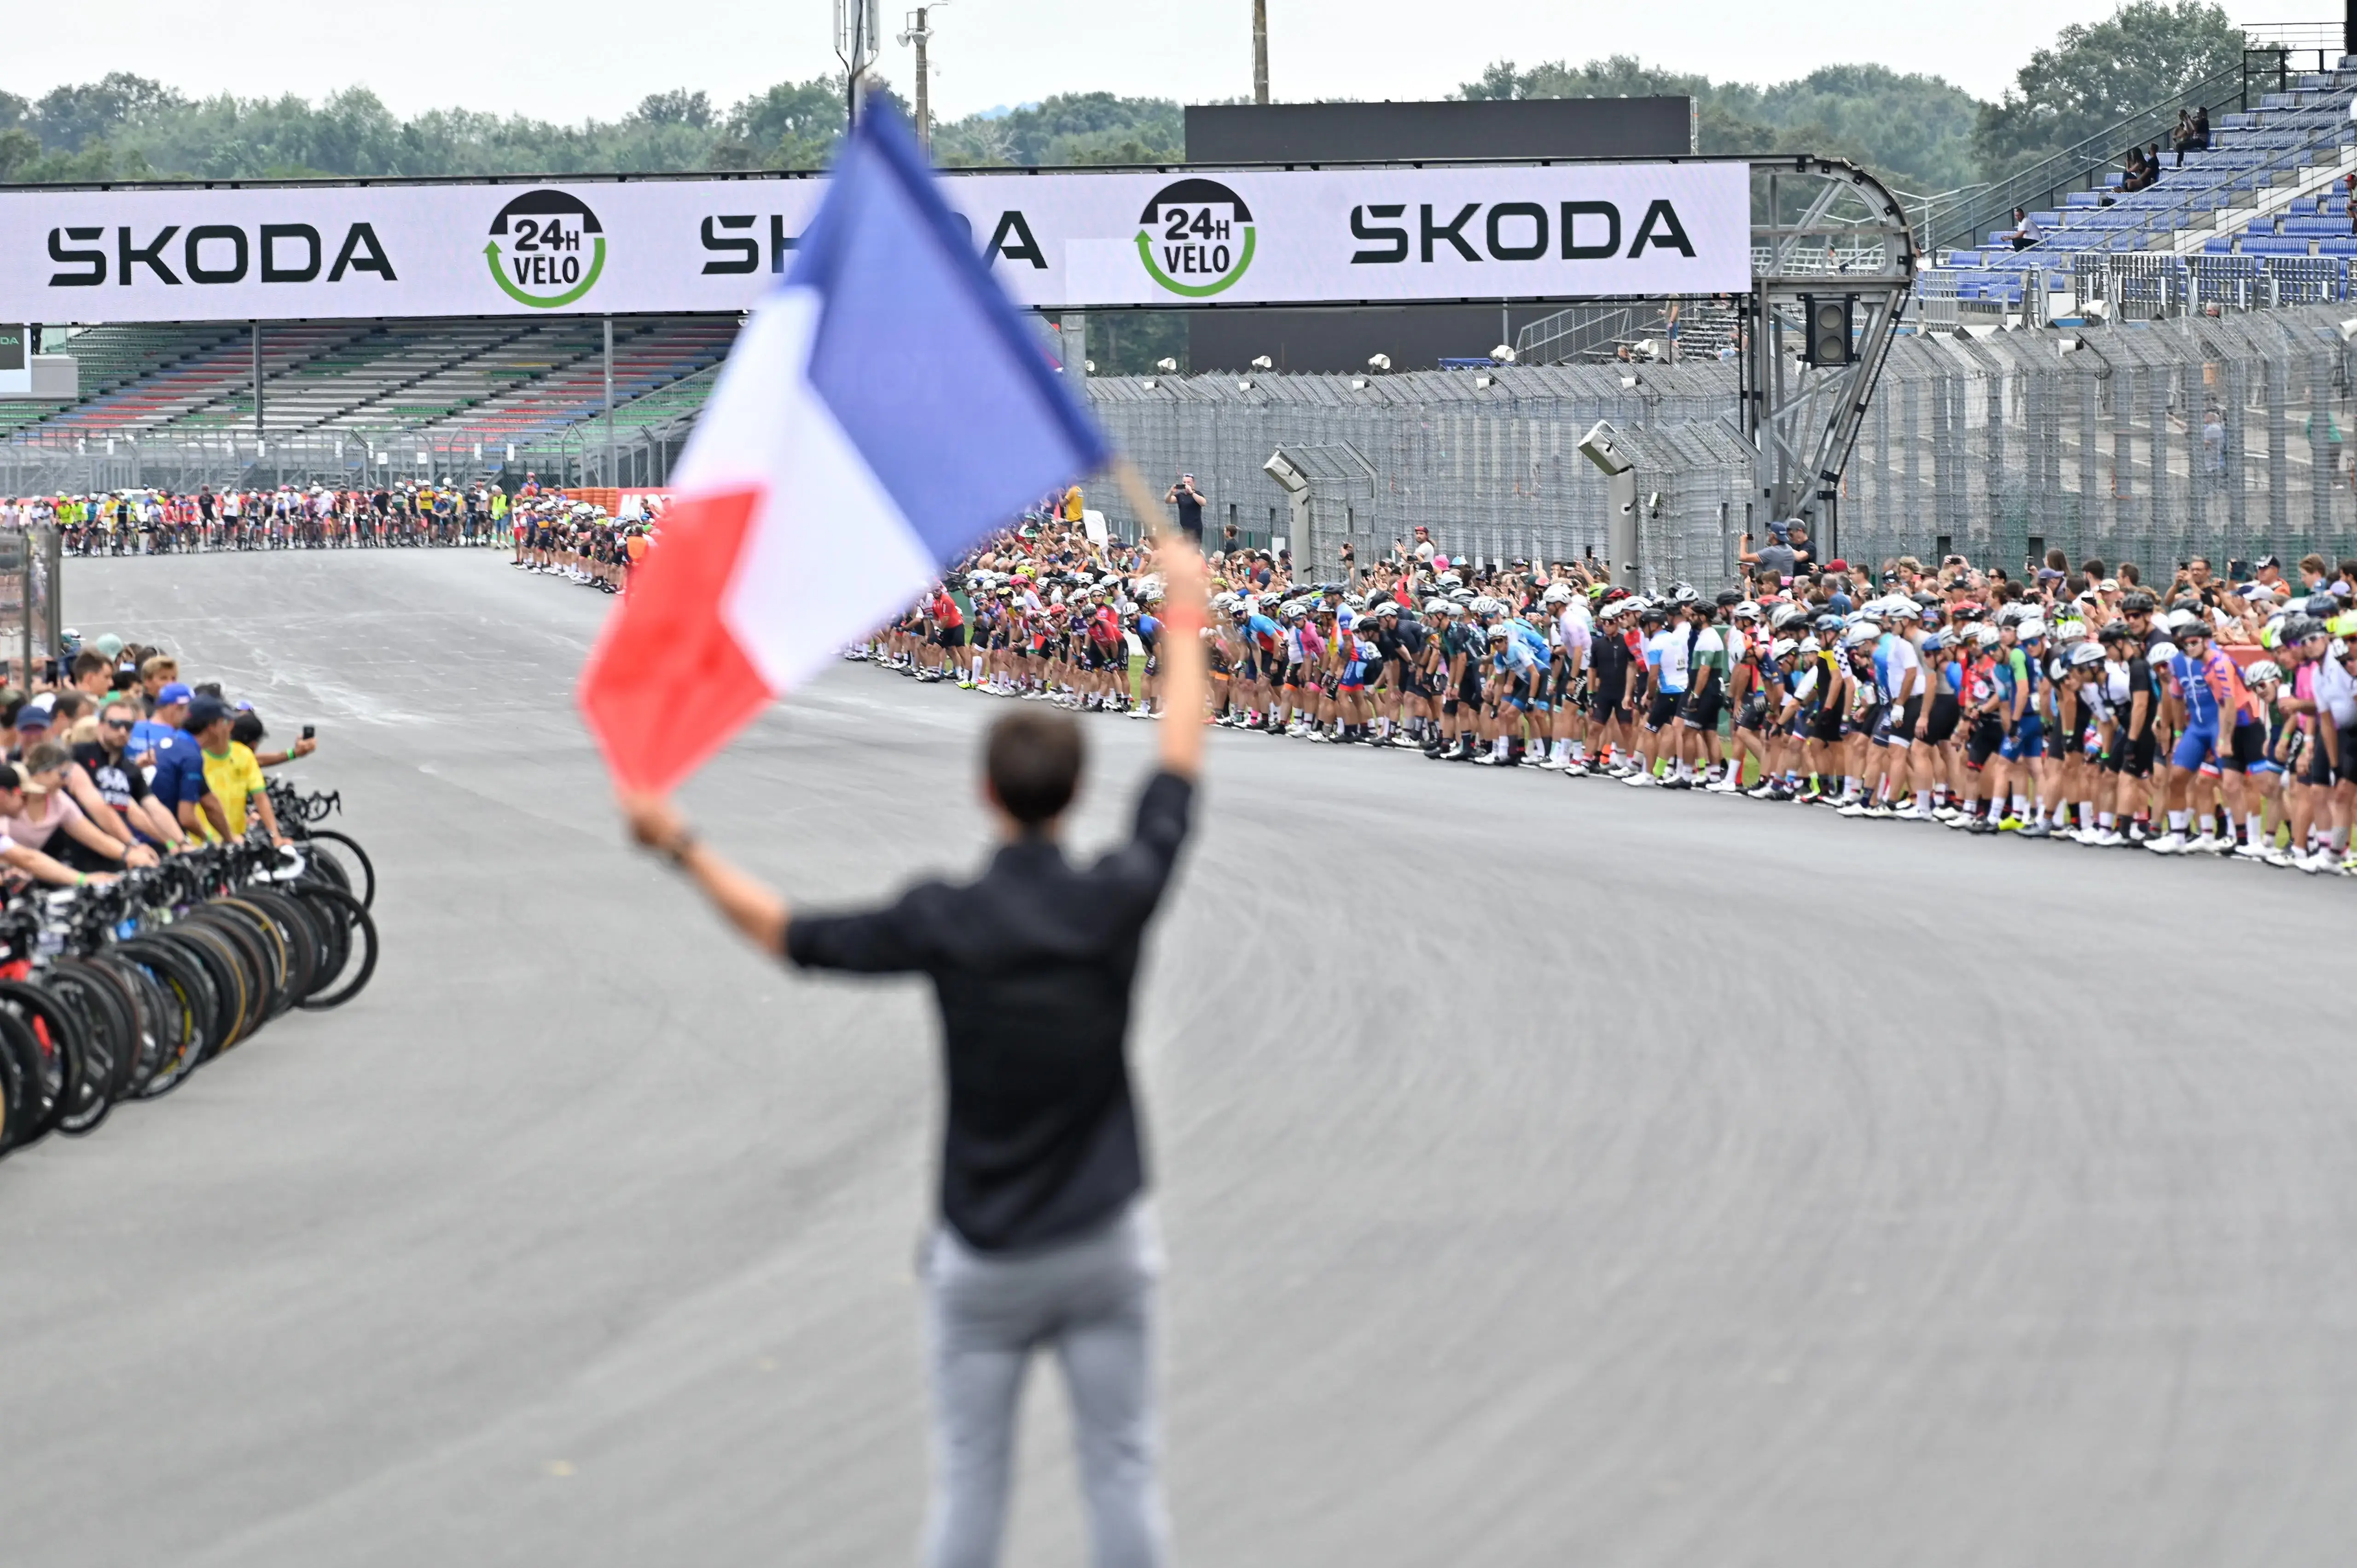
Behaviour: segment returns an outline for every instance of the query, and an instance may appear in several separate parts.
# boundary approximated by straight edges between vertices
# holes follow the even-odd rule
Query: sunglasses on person
[[[100,728],[110,730],[129,731],[133,726],[130,721],[100,719]]]

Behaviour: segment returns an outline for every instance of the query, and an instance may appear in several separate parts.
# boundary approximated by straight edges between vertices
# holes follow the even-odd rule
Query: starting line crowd
[[[490,484],[460,485],[410,481],[362,489],[282,486],[268,489],[200,489],[191,494],[146,489],[0,499],[0,526],[54,524],[65,553],[78,555],[122,555],[259,550],[511,545],[518,564],[618,592],[632,538],[645,534],[644,519],[611,516],[603,507],[542,485],[529,474],[513,495]]]
[[[1210,723],[1316,743],[1420,750],[1427,758],[1824,807],[1841,815],[2172,854],[2217,854],[2316,874],[2357,874],[2349,838],[2357,785],[2357,562],[2304,558],[2292,577],[2270,556],[2231,583],[2197,556],[2156,587],[2131,564],[2049,562],[2019,579],[1951,554],[1933,568],[1904,556],[1875,571],[1840,560],[1816,565],[1797,526],[1746,562],[1743,586],[1708,595],[1682,583],[1655,596],[1610,585],[1594,562],[1454,564],[1420,531],[1370,569],[1347,560],[1345,581],[1303,583],[1286,554],[1236,548],[1211,554]],[[1155,715],[1160,588],[1141,549],[1093,541],[1054,505],[970,555],[918,605],[846,657],[994,695],[1142,718]]]

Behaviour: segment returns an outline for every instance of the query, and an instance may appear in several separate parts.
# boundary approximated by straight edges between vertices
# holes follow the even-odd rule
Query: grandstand
[[[2357,124],[2350,116],[2357,88],[2357,57],[2341,57],[2331,70],[2301,75],[2286,91],[2262,94],[2255,109],[2213,116],[2210,147],[2177,156],[2164,146],[2160,179],[2144,190],[2124,191],[2122,173],[2089,171],[2087,189],[2069,192],[2061,207],[2029,213],[2041,234],[2037,242],[2017,249],[2008,231],[1990,231],[1983,247],[1941,251],[1919,278],[1920,320],[1931,327],[2048,321],[2088,312],[2116,317],[2148,317],[2349,299],[2357,244],[2346,209],[2346,177],[2357,169]]]
[[[171,454],[182,473],[202,469],[225,481],[252,466],[296,473],[387,462],[393,450],[432,454],[434,469],[496,470],[510,460],[557,468],[601,451],[607,425],[603,321],[599,318],[508,319],[265,324],[261,333],[262,420],[254,419],[254,340],[244,327],[99,326],[72,334],[65,349],[80,361],[83,395],[76,402],[0,401],[0,430],[17,461],[38,454]],[[613,381],[615,442],[643,453],[651,443],[677,441],[691,423],[737,328],[735,317],[619,318],[614,322]]]

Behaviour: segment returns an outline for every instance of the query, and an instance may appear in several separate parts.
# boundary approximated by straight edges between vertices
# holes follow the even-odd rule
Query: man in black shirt
[[[1005,840],[984,874],[972,883],[925,882],[872,911],[828,916],[804,915],[700,844],[664,797],[626,796],[622,806],[637,841],[671,857],[749,940],[801,967],[929,976],[941,1008],[948,1090],[938,1226],[925,1255],[937,1468],[925,1561],[934,1568],[995,1563],[1004,1521],[1017,1395],[1031,1350],[1055,1344],[1070,1387],[1095,1563],[1156,1568],[1166,1554],[1148,1354],[1160,1249],[1147,1211],[1141,1134],[1125,1052],[1143,930],[1163,897],[1187,832],[1203,743],[1205,564],[1190,540],[1167,537],[1157,557],[1166,583],[1159,665],[1164,694],[1159,769],[1138,800],[1132,842],[1082,868],[1065,860],[1059,830],[1081,776],[1082,734],[1069,714],[1023,710],[995,725],[987,746],[985,792]]]
[[[1166,497],[1166,501],[1177,505],[1178,526],[1200,549],[1203,537],[1203,510],[1206,499],[1201,495],[1191,474],[1182,474]]]

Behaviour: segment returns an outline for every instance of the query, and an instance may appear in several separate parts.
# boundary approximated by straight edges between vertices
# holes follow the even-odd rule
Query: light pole
[[[914,108],[917,134],[920,150],[930,158],[931,145],[928,48],[931,34],[928,21],[929,11],[948,4],[951,0],[934,0],[931,5],[920,7],[909,15],[909,26],[898,38],[899,43],[914,46],[916,72]]]
[[[1270,102],[1267,44],[1267,0],[1253,0],[1253,29],[1254,103],[1265,106]],[[2352,0],[2352,5],[2357,5],[2357,0]]]

